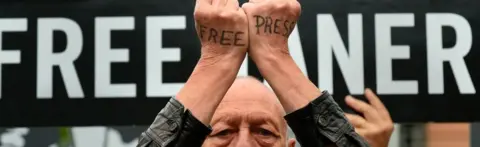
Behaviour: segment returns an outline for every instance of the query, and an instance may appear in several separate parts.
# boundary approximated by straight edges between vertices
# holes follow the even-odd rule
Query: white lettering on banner
[[[430,94],[444,94],[444,77],[443,62],[449,62],[452,68],[453,73],[457,83],[460,93],[465,94],[473,94],[477,93],[473,84],[467,67],[464,58],[470,51],[472,44],[472,30],[467,20],[462,16],[455,14],[446,14],[438,13],[440,14],[431,13],[426,15],[427,37],[428,83],[428,90]],[[449,48],[444,48],[443,46],[442,27],[446,26],[453,28],[456,33],[456,46]]]
[[[394,27],[414,27],[414,14],[375,14],[375,24],[376,60],[377,92],[380,94],[418,94],[418,84],[416,80],[400,80],[394,81],[392,77],[393,76],[392,69],[392,63],[393,59],[410,59],[410,47],[407,45],[392,45],[392,39],[391,29]]]
[[[12,19],[0,19],[0,100],[2,96],[2,65],[5,64],[20,64],[21,62],[21,54],[19,50],[15,50],[9,49],[8,51],[4,51],[2,45],[3,38],[2,36],[3,32],[23,32],[27,31],[27,19],[23,18],[16,18]]]
[[[97,98],[114,97],[123,97],[121,98],[136,97],[136,84],[131,83],[129,84],[112,84],[111,79],[111,64],[116,63],[129,62],[129,53],[128,48],[111,48],[111,31],[116,30],[134,30],[135,26],[134,17],[96,17],[95,20],[95,95]]]
[[[457,14],[447,13],[427,13],[426,18],[426,47],[427,59],[425,64],[428,72],[428,94],[443,94],[445,89],[443,64],[447,62],[451,65],[453,74],[461,94],[475,94],[476,90],[464,58],[468,55],[472,47],[473,39],[472,29],[467,19]],[[53,67],[58,66],[69,98],[81,98],[85,97],[74,63],[80,57],[84,43],[82,29],[74,20],[67,18],[38,18],[37,39],[37,73],[36,94],[39,99],[51,99],[53,95]],[[317,28],[318,84],[320,88],[334,92],[334,77],[333,68],[336,60],[350,94],[362,94],[365,87],[364,43],[363,14],[348,14],[348,43],[343,41],[338,27],[332,14],[317,14]],[[94,38],[94,68],[94,96],[98,98],[133,98],[137,96],[137,83],[133,81],[129,83],[112,83],[111,74],[112,63],[129,63],[129,53],[138,49],[112,48],[111,31],[135,31],[135,18],[131,16],[120,16],[118,17],[95,17],[95,25],[94,36],[85,38]],[[376,69],[368,69],[376,71],[377,93],[382,94],[419,94],[418,79],[398,80],[393,80],[393,67],[392,63],[396,60],[410,60],[410,47],[406,45],[392,45],[392,28],[396,27],[411,28],[415,26],[415,18],[413,13],[384,13],[375,15],[375,39]],[[186,16],[146,16],[146,52],[145,56],[146,72],[146,97],[172,97],[183,87],[184,82],[172,83],[164,83],[164,72],[177,72],[175,71],[163,71],[163,63],[181,61],[181,49],[177,47],[163,47],[163,30],[185,30],[187,26]],[[0,18],[0,99],[2,96],[2,65],[22,63],[21,56],[25,51],[18,49],[2,49],[2,32],[26,32],[28,19],[24,18]],[[298,27],[296,26],[289,38],[288,42],[291,55],[303,74],[308,75],[307,67]],[[456,35],[456,44],[452,47],[443,47],[443,27],[453,28]],[[54,52],[54,31],[63,32],[66,36],[66,46],[64,52]],[[244,76],[249,75],[248,66],[248,58],[245,58],[237,76]],[[268,86],[268,82],[263,82]]]
[[[147,17],[146,36],[147,36],[146,45],[147,49],[146,54],[146,58],[147,70],[146,68],[147,97],[169,97],[173,96],[183,87],[184,83],[163,83],[163,68],[162,64],[165,62],[179,62],[181,59],[180,52],[180,48],[164,48],[162,44],[162,30],[177,30],[186,28],[186,16],[150,16]]]
[[[328,91],[333,94],[333,83],[334,85],[333,76],[333,63],[332,52],[334,53],[348,88],[351,94],[363,94],[364,88],[364,75],[363,52],[363,29],[362,14],[349,14],[348,18],[349,54],[343,42],[338,29],[332,15],[330,14],[317,14],[318,56],[318,65],[319,87]]]
[[[53,66],[59,66],[62,77],[66,87],[67,93],[70,98],[83,98],[84,94],[73,62],[77,59],[82,51],[83,41],[82,31],[79,25],[73,20],[66,18],[38,18],[38,32],[37,41],[38,45],[37,68],[37,97],[41,99],[47,99],[52,98],[53,88]],[[61,31],[65,33],[67,42],[65,51],[61,53],[53,53],[53,31]]]

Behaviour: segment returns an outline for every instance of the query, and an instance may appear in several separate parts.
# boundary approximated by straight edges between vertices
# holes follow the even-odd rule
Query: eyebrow
[[[238,115],[235,113],[223,113],[216,119],[211,121],[214,126],[217,123],[221,122],[225,123],[229,125],[238,125],[240,124],[243,117],[245,117],[247,122],[251,123],[256,126],[264,124],[271,124],[274,128],[276,131],[280,132],[280,127],[279,129],[280,123],[276,122],[272,116],[267,114],[263,112],[256,112],[252,113],[249,113],[243,116],[242,115]]]

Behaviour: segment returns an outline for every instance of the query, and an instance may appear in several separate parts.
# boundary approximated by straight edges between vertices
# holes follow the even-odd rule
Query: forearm
[[[201,57],[189,79],[188,80],[185,85],[176,96],[179,101],[199,120],[204,124],[208,126],[215,110],[229,88],[234,81],[244,57],[233,57],[223,56],[221,57],[211,58],[205,57]]]
[[[302,146],[335,146],[342,147],[346,146],[353,147],[368,147],[369,145],[361,136],[357,134],[352,126],[343,114],[344,113],[328,92],[324,91],[321,96],[311,101],[308,105],[285,116],[285,119],[295,134],[298,141]]]
[[[204,140],[211,131],[209,125],[212,115],[228,89],[234,81],[240,65],[244,57],[233,57],[224,56],[213,58],[201,57],[188,81],[175,98],[172,98],[167,105],[163,108],[149,128],[141,135],[138,147],[152,147],[169,146],[173,145],[176,147],[201,146]]]
[[[165,107],[159,112],[154,121],[148,128],[145,132],[141,133],[137,147],[162,147],[166,146],[173,147],[180,147],[201,146],[203,143],[206,137],[210,134],[211,130],[210,128],[203,124],[193,116],[188,110],[184,112],[185,108],[176,98],[171,98]]]
[[[257,66],[258,66],[261,73],[268,82],[278,97],[286,112],[289,113],[304,107],[310,102],[316,98],[321,95],[321,91],[303,74],[296,64],[291,56],[287,54],[281,54],[277,55],[268,55],[263,58],[256,59]]]
[[[267,80],[272,88],[275,92],[287,113],[286,119],[289,125],[297,136],[298,141],[303,145],[310,146],[351,146],[366,147],[368,145],[354,130],[343,114],[343,112],[330,95],[326,91],[322,92],[302,73],[290,55],[283,53],[275,55],[269,54],[260,59],[256,59],[257,66],[262,74]]]

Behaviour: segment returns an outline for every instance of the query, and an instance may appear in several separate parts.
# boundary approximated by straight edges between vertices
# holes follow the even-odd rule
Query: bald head
[[[261,82],[253,77],[238,77],[235,81],[230,88],[226,94],[220,105],[221,106],[230,105],[230,103],[259,103],[265,108],[270,110],[274,110],[282,116],[286,114],[285,113],[278,99],[273,91],[272,91]]]
[[[260,81],[252,77],[242,77],[236,79],[217,108],[212,118],[211,125],[213,130],[212,133],[205,142],[204,147],[226,146],[225,144],[233,146],[256,146],[255,144],[262,146],[277,147],[285,147],[287,136],[287,125],[283,118],[285,112],[275,94]]]

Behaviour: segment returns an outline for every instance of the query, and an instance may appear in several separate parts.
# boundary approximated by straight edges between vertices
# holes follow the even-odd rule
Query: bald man
[[[196,31],[201,44],[201,55],[194,70],[182,89],[169,102],[159,113],[150,127],[142,134],[138,146],[143,147],[288,147],[294,147],[294,141],[287,141],[286,130],[288,124],[296,136],[297,141],[304,147],[344,146],[353,147],[365,147],[369,145],[354,129],[328,92],[319,90],[300,70],[289,53],[288,44],[288,38],[300,15],[301,5],[295,0],[251,0],[240,8],[237,0],[197,0],[194,14]],[[273,92],[251,78],[235,80],[247,52],[254,61],[263,77],[267,80],[273,90]]]
[[[230,145],[237,146],[253,146],[250,144],[260,144],[264,146],[275,147],[287,147],[287,125],[283,117],[286,115],[280,103],[273,92],[266,87],[261,82],[256,79],[251,77],[240,78],[235,81],[226,94],[222,101],[217,108],[212,118],[211,124],[212,130],[211,134],[206,139],[203,145],[205,147],[213,147]],[[291,139],[288,143],[290,147],[294,146],[295,141]]]

